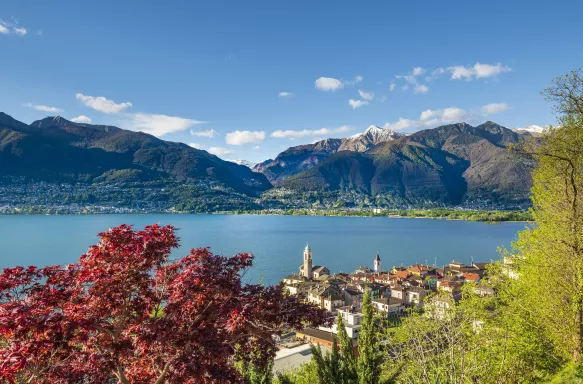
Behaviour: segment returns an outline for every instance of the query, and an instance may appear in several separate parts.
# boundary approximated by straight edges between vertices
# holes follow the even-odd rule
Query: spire
[[[309,252],[310,248],[308,243],[307,242],[305,250],[308,250]]]
[[[381,261],[378,251],[376,254],[375,261]]]

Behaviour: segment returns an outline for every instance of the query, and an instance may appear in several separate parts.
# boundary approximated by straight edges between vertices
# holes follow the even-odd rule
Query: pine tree
[[[314,346],[313,344],[311,347],[312,356],[312,360],[315,364],[317,371],[318,380],[317,384],[330,384],[328,378],[328,374],[327,359],[323,354],[320,345]]]
[[[330,381],[330,383],[338,384],[342,384],[343,373],[342,370],[342,362],[337,341],[338,340],[334,340],[332,347],[332,351],[327,360],[328,364],[328,378]]]
[[[352,384],[356,383],[358,378],[357,373],[357,362],[354,354],[354,350],[352,342],[347,333],[342,315],[339,312],[337,321],[338,337],[340,344],[340,348],[342,368],[342,383],[347,384]]]
[[[378,332],[374,310],[371,301],[370,293],[366,291],[364,297],[362,310],[363,316],[362,324],[358,341],[358,348],[359,354],[357,364],[358,384],[375,384],[379,383],[381,358],[379,350]]]

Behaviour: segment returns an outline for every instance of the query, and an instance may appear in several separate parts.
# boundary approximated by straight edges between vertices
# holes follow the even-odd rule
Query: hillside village
[[[370,293],[374,308],[383,316],[395,319],[407,313],[408,309],[418,309],[426,311],[442,311],[462,298],[462,286],[467,283],[474,283],[475,293],[481,296],[494,295],[493,289],[481,282],[487,280],[487,267],[489,263],[473,262],[469,266],[455,260],[442,267],[417,264],[409,266],[393,266],[386,270],[378,252],[372,260],[372,267],[361,266],[352,273],[332,273],[327,267],[313,264],[313,252],[308,244],[303,251],[303,261],[297,272],[282,279],[285,289],[291,293],[304,296],[306,300],[331,312],[336,320],[338,313],[343,317],[348,336],[352,338],[355,351],[359,350],[357,343],[362,316],[362,303],[366,290]],[[317,344],[326,349],[331,349],[333,341],[337,341],[337,328],[335,324],[331,327],[306,328],[300,332],[290,333],[282,338],[274,370],[287,370],[311,359],[310,344]]]

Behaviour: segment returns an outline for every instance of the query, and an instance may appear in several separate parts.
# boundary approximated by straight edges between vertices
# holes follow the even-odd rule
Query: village
[[[343,318],[347,334],[352,340],[355,352],[358,353],[358,339],[362,316],[362,303],[365,292],[369,292],[374,307],[381,317],[397,319],[411,310],[442,312],[461,299],[463,285],[471,282],[475,293],[480,296],[489,296],[495,293],[490,286],[481,283],[487,280],[487,267],[489,263],[473,262],[469,265],[455,261],[441,267],[416,264],[409,266],[391,266],[390,271],[383,268],[381,257],[378,253],[372,259],[372,268],[363,265],[351,273],[332,273],[327,267],[313,264],[313,254],[308,244],[303,251],[303,261],[298,272],[285,277],[281,280],[288,293],[302,295],[306,300],[331,312],[335,320],[339,313]],[[324,350],[329,350],[337,339],[338,330],[335,324],[330,327],[306,328],[301,331],[289,333],[281,337],[274,367],[274,371],[284,371],[308,362],[311,358],[311,345],[318,345]]]

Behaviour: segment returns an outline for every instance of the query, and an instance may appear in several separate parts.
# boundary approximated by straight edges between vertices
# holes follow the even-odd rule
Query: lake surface
[[[469,263],[473,257],[475,261],[488,261],[498,259],[497,246],[508,246],[515,238],[517,231],[525,228],[526,223],[511,223],[489,224],[474,222],[422,219],[331,217],[236,215],[191,215],[146,214],[142,215],[0,216],[0,268],[19,265],[33,265],[42,266],[75,262],[97,239],[96,234],[123,223],[140,228],[152,223],[171,224],[179,229],[181,247],[172,254],[176,257],[184,255],[192,248],[209,246],[214,253],[230,255],[240,252],[249,252],[255,255],[255,266],[244,276],[247,281],[256,281],[262,275],[265,283],[275,284],[283,277],[298,270],[306,243],[311,245],[314,265],[324,265],[334,272],[351,272],[361,265],[372,266],[375,253],[379,252],[383,267],[388,269],[395,265],[421,263],[442,265],[453,260]]]

